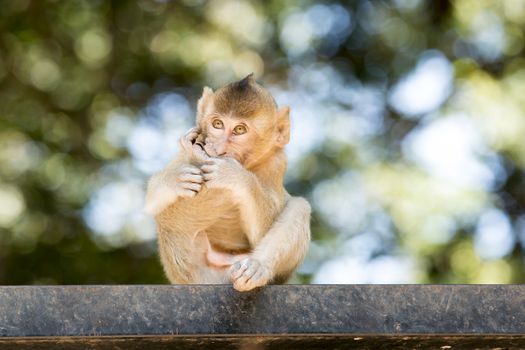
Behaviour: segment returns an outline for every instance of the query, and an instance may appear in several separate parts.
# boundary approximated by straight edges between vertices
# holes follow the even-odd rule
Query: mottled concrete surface
[[[525,285],[352,285],[270,286],[247,293],[236,292],[229,286],[140,286],[40,286],[0,287],[0,348],[35,349],[65,348],[136,349],[188,349],[198,347],[209,349],[351,349],[355,348],[386,349],[425,348],[432,349],[525,348]]]

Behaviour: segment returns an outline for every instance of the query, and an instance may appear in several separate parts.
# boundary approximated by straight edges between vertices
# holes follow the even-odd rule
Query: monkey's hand
[[[272,279],[271,269],[263,265],[260,261],[253,258],[246,258],[232,265],[229,270],[231,280],[235,289],[239,291],[248,291],[255,288],[266,285]]]
[[[170,205],[174,203],[179,197],[194,197],[201,189],[203,178],[201,170],[195,166],[189,165],[183,165],[166,173],[161,176],[152,178],[148,186],[148,191],[144,210],[148,213],[153,215],[157,215]]]
[[[242,188],[246,183],[246,176],[248,175],[246,170],[238,161],[233,158],[209,158],[201,168],[206,185],[209,188],[215,188],[228,189],[235,192]]]
[[[200,129],[197,127],[193,127],[183,136],[179,139],[179,144],[182,150],[186,156],[188,161],[190,162],[194,161],[199,162],[203,162],[209,158],[209,157],[201,146],[196,142],[200,134]]]

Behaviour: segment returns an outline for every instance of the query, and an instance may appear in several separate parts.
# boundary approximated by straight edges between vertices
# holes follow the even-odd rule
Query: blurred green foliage
[[[214,88],[252,72],[275,93],[278,102],[291,104],[295,130],[290,147],[295,149],[286,186],[293,194],[307,196],[314,206],[312,225],[314,243],[297,281],[493,283],[525,283],[525,60],[523,56],[525,21],[525,0],[485,1],[465,0],[449,1],[231,1],[49,1],[3,0],[0,15],[0,284],[166,283],[156,253],[156,243],[145,233],[148,219],[124,220],[116,229],[105,231],[90,223],[93,204],[102,196],[101,189],[117,181],[130,181],[119,190],[129,194],[130,201],[143,195],[144,182],[153,169],[140,165],[137,147],[152,147],[153,141],[142,136],[130,141],[130,133],[144,121],[165,129],[151,110],[158,99],[175,93],[193,108],[204,84]],[[418,66],[437,73],[436,77],[422,83],[430,92],[409,89],[408,103],[399,90]],[[359,266],[368,267],[367,274],[380,273],[381,266],[392,266],[393,279],[352,278]],[[310,117],[301,115],[301,103],[311,102]],[[435,163],[447,165],[449,159],[457,160],[453,168],[435,168]],[[458,178],[458,173],[477,174],[479,180]],[[473,160],[456,155],[473,148]],[[424,97],[444,95],[432,105]],[[427,133],[431,126],[440,127],[438,135]],[[438,77],[449,75],[450,82],[438,83]],[[185,119],[177,128],[191,124],[191,116]],[[431,90],[440,84],[450,89]],[[444,153],[435,160],[436,148]],[[126,197],[116,204],[128,205]]]

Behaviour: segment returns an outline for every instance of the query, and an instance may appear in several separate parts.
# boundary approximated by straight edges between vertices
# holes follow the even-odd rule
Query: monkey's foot
[[[271,278],[271,274],[270,269],[265,266],[255,259],[251,258],[247,258],[233,264],[230,268],[230,278],[235,289],[239,291],[247,291],[268,284]]]

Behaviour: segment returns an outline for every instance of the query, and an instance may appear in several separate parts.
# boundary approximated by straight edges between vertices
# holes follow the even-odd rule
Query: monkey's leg
[[[185,284],[194,282],[196,278],[195,273],[198,266],[198,262],[195,258],[194,250],[191,244],[191,239],[190,235],[182,234],[162,227],[158,227],[158,236],[159,254],[166,276],[171,283],[180,283]]]
[[[205,257],[206,255],[206,260],[208,265],[214,268],[224,268],[229,267],[235,263],[244,259],[250,255],[248,254],[230,254],[222,252],[217,251],[212,247],[206,234],[204,232],[204,238],[206,243],[205,243],[207,247]]]
[[[179,232],[164,232],[159,230],[159,251],[162,264],[166,275],[170,282],[174,284],[184,284],[199,283],[203,284],[216,283],[227,283],[229,280],[227,267],[245,257],[245,253],[241,256],[231,255],[214,251],[212,252],[211,265],[207,257],[211,255],[207,247],[207,234],[190,235]]]
[[[156,217],[160,258],[166,274],[171,283],[228,283],[228,271],[224,269],[220,270],[211,268],[207,263],[206,258],[207,249],[209,244],[206,232],[207,228],[219,219],[223,213],[217,206],[226,207],[216,201],[210,206],[209,202],[210,198],[216,198],[216,193],[203,192],[194,198],[181,199]],[[203,212],[208,213],[203,216]]]
[[[233,282],[234,288],[240,291],[246,291],[266,284],[276,279],[287,279],[304,258],[307,251],[310,239],[310,217],[311,207],[305,199],[298,197],[293,197],[288,200],[285,207],[266,234],[255,248],[250,257],[234,264],[230,269],[230,276]]]

